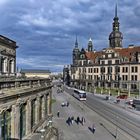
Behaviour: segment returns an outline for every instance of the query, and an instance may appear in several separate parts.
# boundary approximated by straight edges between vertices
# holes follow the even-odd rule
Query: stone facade
[[[33,140],[35,135],[35,133],[37,133],[41,135],[41,129],[44,129],[46,137],[50,137],[51,133],[52,118],[51,105],[52,95],[52,89],[51,91],[52,85],[51,80],[47,78],[50,73],[49,71],[46,71],[45,76],[47,77],[35,77],[29,78],[25,76],[16,74],[16,51],[17,45],[16,47],[16,42],[8,38],[1,35],[0,36],[0,140],[17,139],[23,139],[21,140],[28,139]]]
[[[39,132],[39,128],[43,126],[46,130],[47,129],[47,125],[51,119],[51,90],[52,87],[51,82],[49,79],[41,79],[35,78],[31,79],[27,78],[29,79],[17,79],[13,80],[7,79],[7,82],[3,81],[0,81],[1,88],[0,99],[0,121],[1,119],[0,127],[1,133],[0,131],[1,137],[0,135],[1,139],[6,140],[10,138],[22,139],[31,138],[34,132]],[[21,84],[17,84],[17,82],[19,83]],[[6,85],[8,86],[3,86]]]
[[[16,63],[16,51],[17,45],[16,47],[16,42],[8,38],[1,35],[0,36],[0,75],[13,76],[15,75]]]

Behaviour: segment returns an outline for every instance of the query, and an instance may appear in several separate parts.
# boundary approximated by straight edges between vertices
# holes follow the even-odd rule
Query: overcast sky
[[[16,41],[19,47],[17,50],[17,65],[19,68],[38,69],[48,69],[54,72],[62,71],[63,66],[72,63],[72,50],[74,46],[76,34],[78,37],[78,41],[80,48],[84,47],[85,49],[87,46],[88,40],[91,36],[94,45],[94,49],[99,50],[108,47],[108,37],[112,29],[112,21],[113,23],[115,5],[116,1],[114,0],[0,0],[0,34],[10,38]],[[126,47],[130,44],[140,45],[140,9],[140,0],[118,0],[118,13],[120,25],[120,30],[123,34],[124,38],[123,41],[123,46]]]

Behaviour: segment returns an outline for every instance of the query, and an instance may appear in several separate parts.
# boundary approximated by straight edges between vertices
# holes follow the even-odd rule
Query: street
[[[110,125],[101,117],[96,113],[90,109],[81,102],[74,98],[70,95],[65,92],[57,94],[59,93],[56,92],[56,88],[53,88],[53,98],[57,99],[56,100],[56,101],[53,105],[53,125],[54,125],[59,129],[60,139],[61,140],[103,140],[115,140],[115,135],[116,131],[115,127],[113,128],[110,127]],[[86,120],[86,122],[82,127],[82,124],[77,125],[75,121],[74,124],[73,124],[69,126],[66,122],[67,118],[73,116],[74,116],[75,119],[78,115],[81,119],[82,116],[84,116]],[[66,102],[64,101],[69,101],[70,104],[69,107],[62,107],[61,104],[62,102]],[[96,129],[94,134],[91,130],[91,128],[93,125],[94,124],[96,128]],[[57,117],[57,112],[59,111],[60,113],[60,117]],[[109,127],[112,129],[108,129],[108,127]]]
[[[126,137],[126,139],[134,139],[139,140],[140,138],[140,116],[139,118],[140,114],[138,112],[134,111],[131,110],[126,108],[126,109],[120,105],[115,104],[112,102],[111,104],[111,101],[106,101],[104,97],[95,95],[89,93],[88,95],[87,93],[87,101],[85,103],[86,107],[87,106],[96,112],[101,116],[107,120],[115,126],[117,126],[117,137],[120,137],[121,139]],[[73,89],[67,88],[64,89],[67,91],[70,95]],[[123,103],[122,105],[124,106]]]

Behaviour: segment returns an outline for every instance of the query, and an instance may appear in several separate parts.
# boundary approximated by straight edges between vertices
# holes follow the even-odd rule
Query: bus
[[[79,100],[81,101],[85,101],[86,99],[86,92],[81,90],[75,89],[74,88],[73,96]]]

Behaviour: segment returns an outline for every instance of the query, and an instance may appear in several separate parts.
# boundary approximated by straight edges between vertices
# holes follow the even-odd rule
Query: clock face
[[[79,56],[81,57],[79,58],[85,58],[84,54],[83,54]]]

